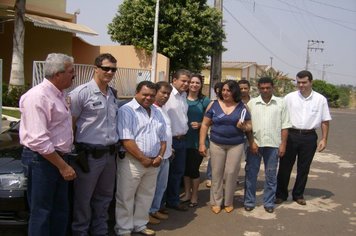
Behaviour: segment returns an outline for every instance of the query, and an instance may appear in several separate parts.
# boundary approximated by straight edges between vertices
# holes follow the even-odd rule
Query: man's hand
[[[157,156],[153,161],[152,166],[155,167],[159,167],[161,163],[162,159],[161,160],[161,156]]]
[[[60,173],[64,179],[64,180],[69,181],[73,180],[77,177],[75,172],[73,168],[69,165],[68,164],[66,165],[60,169],[59,170]]]
[[[317,151],[318,150],[320,152],[321,152],[326,148],[327,144],[327,143],[326,139],[321,139],[318,145]]]
[[[251,144],[250,145],[250,150],[252,154],[257,155],[258,155],[258,148],[259,148],[257,144],[254,142]]]
[[[153,163],[152,159],[145,157],[140,160],[142,161],[140,161],[143,166],[147,168],[151,166]]]
[[[278,154],[278,155],[281,159],[285,154],[286,150],[286,144],[282,143],[281,143],[279,147]]]

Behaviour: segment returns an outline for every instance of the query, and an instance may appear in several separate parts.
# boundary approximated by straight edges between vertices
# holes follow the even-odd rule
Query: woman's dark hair
[[[233,98],[236,103],[240,102],[241,100],[241,94],[240,89],[238,83],[234,80],[228,80],[224,81],[218,94],[218,97],[222,100],[223,100],[222,93],[223,88],[226,84],[231,92]]]
[[[198,74],[192,74],[191,79],[194,77],[198,78],[199,79],[201,83],[201,87],[198,92],[198,99],[201,99],[205,97],[205,96],[202,92],[204,82],[203,77],[202,75]],[[187,92],[189,95],[189,88]]]
[[[217,82],[214,86],[214,91],[217,96],[218,94],[218,93],[221,89],[222,88],[223,82]]]

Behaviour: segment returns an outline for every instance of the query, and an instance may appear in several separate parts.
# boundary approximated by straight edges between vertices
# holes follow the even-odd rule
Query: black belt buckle
[[[173,136],[174,139],[180,140],[184,140],[185,139],[185,135],[176,135],[178,136]]]

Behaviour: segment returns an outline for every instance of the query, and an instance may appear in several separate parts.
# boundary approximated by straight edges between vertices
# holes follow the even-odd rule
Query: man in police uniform
[[[95,60],[94,78],[89,82],[78,87],[70,93],[72,114],[75,130],[75,139],[77,150],[79,154],[78,161],[74,166],[78,176],[74,183],[73,219],[72,228],[73,235],[108,235],[108,229],[107,223],[108,217],[108,209],[113,196],[116,168],[115,159],[118,140],[117,125],[117,114],[118,106],[115,92],[108,84],[112,79],[117,69],[116,60],[111,54],[106,53],[98,56]]]

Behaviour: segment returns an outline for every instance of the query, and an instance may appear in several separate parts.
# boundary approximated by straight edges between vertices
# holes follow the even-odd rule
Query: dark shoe
[[[167,208],[173,209],[179,211],[188,211],[188,210],[187,206],[180,204],[179,204],[175,206],[166,205]]]
[[[249,212],[253,210],[254,208],[255,207],[251,207],[245,206],[244,209]]]
[[[188,206],[188,207],[193,208],[197,207],[198,205],[198,203],[196,202],[190,202]]]
[[[280,204],[284,202],[284,201],[286,201],[281,198],[276,198],[275,200],[275,204]]]
[[[160,224],[161,221],[160,220],[156,218],[151,215],[149,215],[149,219],[148,223],[153,225]]]
[[[273,213],[274,212],[274,208],[272,207],[264,207],[265,211],[269,213]]]
[[[300,205],[306,205],[306,202],[304,198],[299,198],[301,199],[294,199],[294,201]]]
[[[147,228],[145,229],[144,229],[138,232],[134,232],[136,233],[143,234],[141,235],[154,236],[155,235],[155,231]]]
[[[168,215],[169,213],[167,209],[165,208],[161,208],[158,212],[162,213],[163,214]]]
[[[190,199],[186,199],[188,200],[180,200],[180,204],[185,204],[190,202]]]
[[[168,215],[166,214],[160,213],[162,212],[157,211],[157,212],[152,213],[149,215],[155,218],[160,220],[164,220],[168,219]]]

